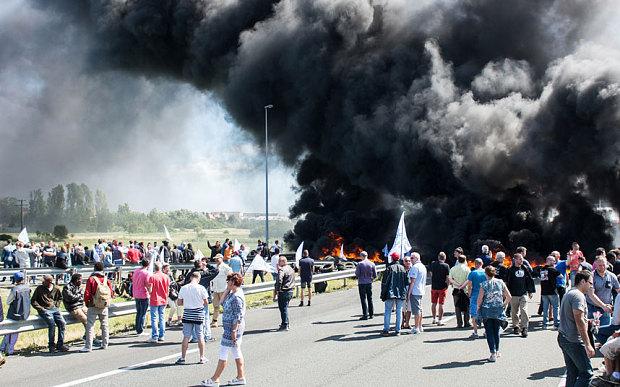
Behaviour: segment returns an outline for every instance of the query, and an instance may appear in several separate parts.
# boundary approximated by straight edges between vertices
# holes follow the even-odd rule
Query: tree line
[[[226,219],[222,218],[213,219],[205,213],[183,209],[168,211],[153,209],[147,213],[132,210],[127,203],[120,204],[114,212],[109,209],[105,193],[99,189],[93,190],[85,184],[70,183],[64,186],[59,184],[46,193],[41,189],[36,189],[30,192],[28,202],[23,211],[23,222],[30,232],[52,232],[56,225],[65,225],[70,232],[111,232],[148,233],[161,231],[164,224],[170,228],[199,230],[229,227],[251,229],[253,235],[260,237],[264,221],[248,220],[233,216]],[[14,197],[2,197],[0,201],[0,229],[5,231],[18,230],[21,224],[19,199]],[[288,221],[270,221],[270,228],[274,227],[274,235],[281,230],[281,236],[292,227],[292,223]]]

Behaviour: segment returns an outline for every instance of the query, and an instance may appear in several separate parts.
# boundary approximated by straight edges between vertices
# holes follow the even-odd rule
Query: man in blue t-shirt
[[[308,301],[307,305],[310,306],[311,304],[311,299],[312,291],[311,287],[313,272],[314,265],[314,261],[311,257],[310,259],[308,250],[304,250],[302,254],[302,258],[298,261],[300,279],[301,281],[301,300],[299,305],[300,307],[304,305],[304,290],[307,286],[308,292]]]
[[[470,313],[473,331],[473,332],[470,338],[474,339],[478,338],[478,323],[477,302],[480,286],[487,279],[484,270],[482,269],[483,263],[482,259],[476,258],[474,262],[474,270],[470,272],[465,283],[461,288],[467,287],[470,300]]]

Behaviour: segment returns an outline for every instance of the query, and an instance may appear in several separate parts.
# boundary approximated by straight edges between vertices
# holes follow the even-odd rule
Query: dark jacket
[[[490,266],[491,266],[495,267],[496,271],[496,278],[500,279],[505,282],[507,281],[508,272],[508,268],[505,267],[502,262],[496,260],[491,262]]]
[[[62,291],[63,304],[68,312],[75,310],[84,306],[84,299],[83,292],[80,285],[76,285],[69,283],[65,285]]]
[[[59,287],[54,285],[51,290],[50,290],[43,285],[39,285],[35,290],[33,295],[31,304],[39,313],[43,313],[45,310],[57,307],[62,299],[62,292]]]
[[[534,280],[533,282],[532,273],[525,265],[521,265],[518,269],[516,266],[512,266],[508,269],[507,280],[506,285],[512,296],[517,296],[517,297],[525,295],[527,293],[535,293]]]
[[[278,292],[284,292],[291,291],[295,286],[295,273],[291,266],[287,265],[286,266],[278,268],[278,274],[276,278],[275,289]]]
[[[381,285],[381,300],[384,301],[388,299],[406,299],[408,286],[408,277],[407,272],[403,265],[400,264],[399,261],[395,261],[388,266],[383,274]]]

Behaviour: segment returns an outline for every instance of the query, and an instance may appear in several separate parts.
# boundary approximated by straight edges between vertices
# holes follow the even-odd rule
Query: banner
[[[400,256],[402,258],[406,252],[410,251],[412,247],[407,237],[404,219],[404,211],[401,215],[400,219],[396,233],[394,243],[391,249],[388,254],[388,263],[392,261],[390,257],[393,252],[397,252]]]
[[[250,273],[254,270],[267,272],[271,272],[271,266],[267,264],[264,260],[261,255],[257,254],[252,261],[249,267],[248,266],[247,272]]]
[[[304,243],[303,240],[297,249],[295,255],[295,262],[297,266],[299,266],[299,262],[302,257]]]
[[[164,229],[165,237],[167,241],[172,241],[171,235],[170,234],[166,226],[164,224]]]
[[[28,234],[26,228],[23,228],[23,229],[18,236],[17,240],[25,244],[29,244],[30,242]]]

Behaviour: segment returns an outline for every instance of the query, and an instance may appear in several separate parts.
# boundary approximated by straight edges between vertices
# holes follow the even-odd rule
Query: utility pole
[[[20,231],[23,230],[24,226],[23,218],[24,214],[24,208],[26,200],[24,199],[17,199],[17,200],[20,204],[15,206],[21,207],[20,208]]]
[[[272,109],[273,105],[272,104],[264,106],[265,120],[264,118],[265,124],[265,242],[267,245],[267,249],[269,249],[269,211],[268,206],[269,200],[268,196],[269,196],[268,170],[268,154],[269,156],[268,147],[268,109]]]

